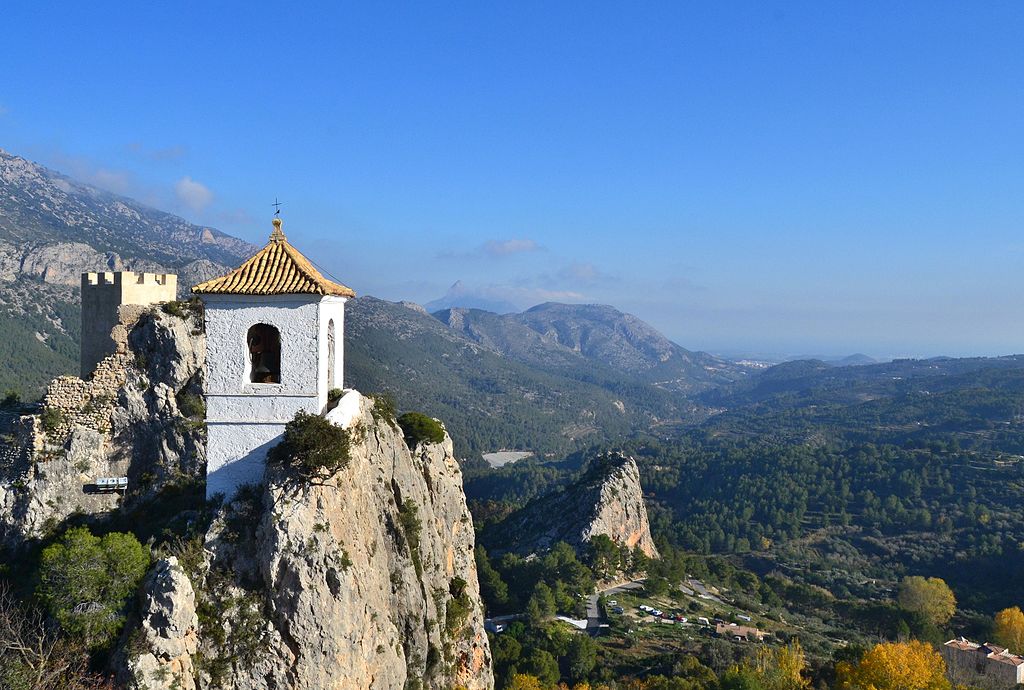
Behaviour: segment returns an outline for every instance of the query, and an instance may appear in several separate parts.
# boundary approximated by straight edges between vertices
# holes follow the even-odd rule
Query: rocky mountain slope
[[[606,305],[584,305],[544,303],[520,313],[498,314],[477,309],[454,308],[437,312],[435,316],[447,325],[477,342],[492,348],[511,358],[534,366],[559,367],[567,369],[592,368],[607,369],[632,375],[643,381],[671,391],[691,393],[745,378],[747,370],[733,363],[702,352],[691,352],[677,345],[639,318]]]
[[[6,334],[0,347],[0,391],[15,390],[27,397],[35,397],[43,385],[56,375],[76,371],[80,320],[78,288],[82,271],[128,270],[179,273],[179,285],[185,288],[238,263],[254,249],[249,244],[211,228],[193,225],[178,217],[78,182],[28,160],[0,150],[0,330]]]
[[[488,547],[500,551],[513,551],[524,554],[542,553],[560,540],[580,549],[596,535],[604,534],[617,544],[630,548],[639,548],[648,556],[657,557],[658,553],[652,538],[637,464],[633,458],[617,453],[611,453],[592,460],[586,473],[577,480],[550,493],[535,499],[496,525],[483,536]]]
[[[179,270],[191,263],[204,260],[226,265],[234,262],[251,252],[251,245],[211,228],[193,225],[174,215],[150,208],[131,199],[106,192],[79,182],[25,159],[0,150],[0,236],[3,258],[0,262],[0,279],[17,272],[41,278],[46,282],[70,282],[77,285],[80,261],[86,260],[101,270],[114,270],[128,262],[140,269],[145,265],[158,266]]]

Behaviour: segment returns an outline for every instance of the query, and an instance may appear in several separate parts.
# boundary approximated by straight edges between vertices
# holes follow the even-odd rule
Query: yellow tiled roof
[[[273,231],[268,244],[240,266],[227,274],[201,283],[191,288],[194,294],[274,295],[283,294],[315,294],[354,297],[356,292],[346,286],[326,279],[301,253],[289,244],[281,229],[281,219],[275,218]]]

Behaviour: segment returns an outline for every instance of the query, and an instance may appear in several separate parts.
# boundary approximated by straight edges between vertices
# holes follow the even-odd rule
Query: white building
[[[286,240],[278,217],[268,244],[234,271],[192,287],[204,302],[207,340],[206,381],[207,425],[207,498],[222,493],[229,498],[240,485],[261,482],[268,450],[278,443],[285,426],[299,411],[321,414],[327,404],[329,390],[342,387],[344,303],[356,294],[348,287],[328,280]]]

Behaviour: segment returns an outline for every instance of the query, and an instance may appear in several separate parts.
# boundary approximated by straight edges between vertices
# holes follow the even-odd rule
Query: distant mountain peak
[[[453,308],[469,308],[500,313],[508,313],[518,311],[517,307],[506,300],[489,296],[480,292],[472,290],[460,279],[455,281],[448,290],[445,295],[438,299],[428,302],[423,306],[431,313]]]

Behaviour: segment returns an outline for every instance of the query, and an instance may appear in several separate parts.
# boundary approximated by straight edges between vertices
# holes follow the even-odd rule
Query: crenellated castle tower
[[[121,324],[119,309],[127,305],[147,305],[176,300],[177,276],[172,274],[138,273],[127,272],[83,273],[81,284],[81,331],[80,374],[82,379],[89,378],[99,362],[116,351],[116,343],[111,336],[113,329]]]

